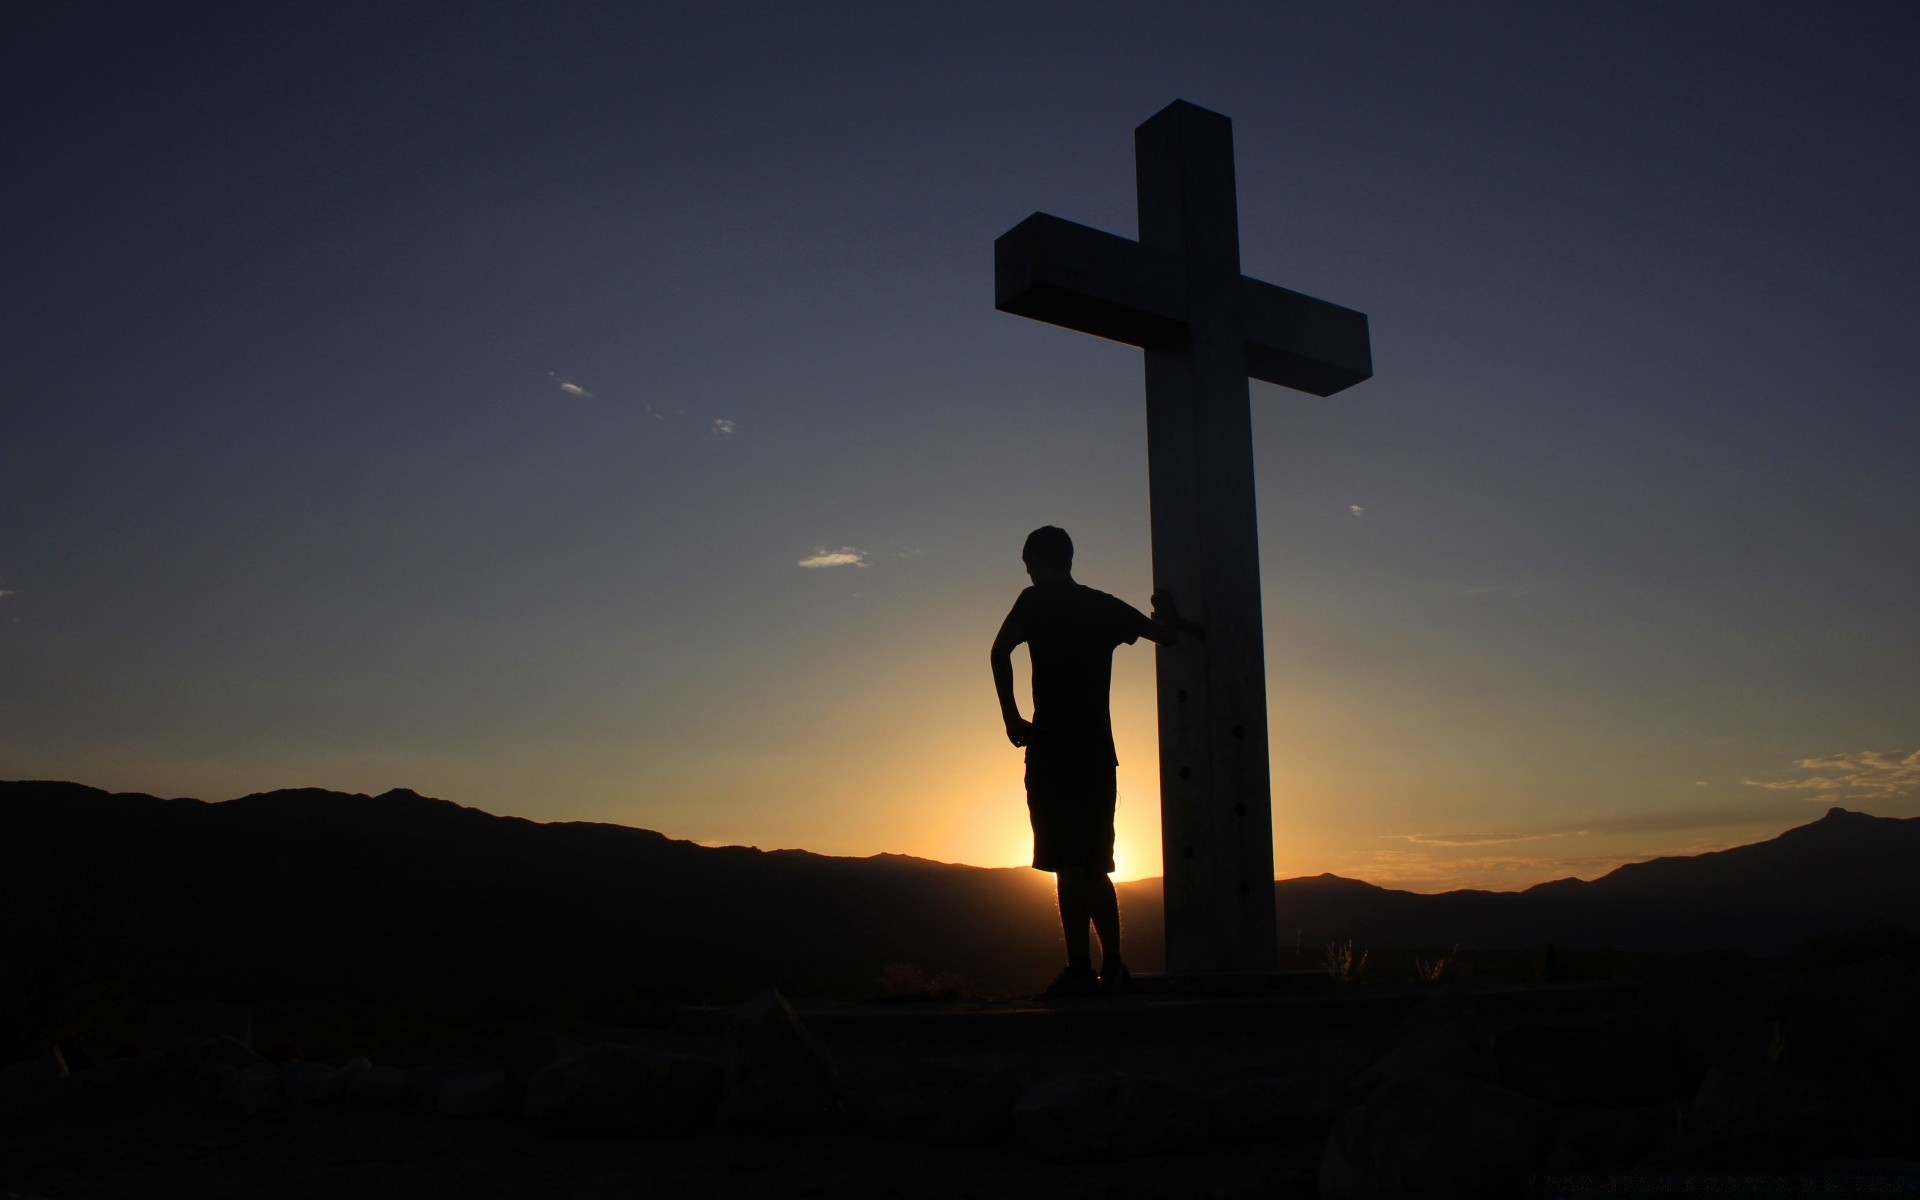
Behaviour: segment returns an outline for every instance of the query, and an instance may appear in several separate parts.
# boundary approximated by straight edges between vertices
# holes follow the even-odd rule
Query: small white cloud
[[[731,435],[735,429],[735,424],[732,420],[716,418],[710,423],[714,432],[721,435]]]
[[[1352,516],[1356,518],[1362,517],[1366,511],[1365,506],[1357,504],[1350,504],[1349,509]]]
[[[798,561],[797,565],[802,568],[814,569],[852,566],[857,567],[867,567],[870,561],[867,552],[847,545],[833,550],[823,546],[817,548],[813,554]]]
[[[1705,787],[1709,786],[1708,781],[1702,780],[1694,781],[1694,786],[1699,787]]]
[[[560,380],[558,384],[560,389],[570,394],[591,399],[593,394],[579,385],[567,380]]]

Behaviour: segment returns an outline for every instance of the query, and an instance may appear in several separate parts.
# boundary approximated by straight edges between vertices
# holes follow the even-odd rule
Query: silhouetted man
[[[1045,991],[1050,998],[1126,989],[1131,976],[1120,956],[1119,913],[1112,881],[1117,760],[1108,705],[1113,650],[1143,637],[1162,645],[1174,642],[1179,622],[1167,597],[1155,595],[1158,610],[1151,618],[1111,595],[1078,584],[1071,576],[1073,545],[1065,530],[1047,525],[1029,534],[1021,555],[1033,584],[1020,594],[996,636],[991,651],[992,672],[1009,741],[1026,749],[1026,789],[1034,840],[1033,867],[1055,873],[1068,965]],[[1030,649],[1033,720],[1022,719],[1013,691],[1012,650],[1024,641]],[[1098,932],[1104,959],[1097,975],[1091,967],[1089,924]]]

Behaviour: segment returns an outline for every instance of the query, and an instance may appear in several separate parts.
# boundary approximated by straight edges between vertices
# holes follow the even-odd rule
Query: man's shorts
[[[1115,869],[1113,855],[1115,840],[1116,767],[1112,764],[1079,757],[1062,760],[1039,759],[1029,754],[1025,778],[1029,811],[1034,837],[1033,867],[1047,871],[1078,868],[1110,873]]]

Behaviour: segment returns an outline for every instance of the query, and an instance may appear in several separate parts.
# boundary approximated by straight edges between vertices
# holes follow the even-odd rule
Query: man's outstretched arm
[[[1009,613],[995,638],[990,654],[993,679],[1008,738],[1014,746],[1026,746],[1031,737],[1032,725],[1020,715],[1014,692],[1012,650],[1027,638]]]
[[[1204,639],[1204,633],[1199,625],[1182,617],[1171,593],[1163,590],[1153,593],[1151,600],[1152,610],[1148,619],[1149,625],[1142,635],[1159,645],[1169,646],[1175,643],[1182,632]]]

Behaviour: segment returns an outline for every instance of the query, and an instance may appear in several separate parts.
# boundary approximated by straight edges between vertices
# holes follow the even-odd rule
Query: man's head
[[[1022,558],[1030,573],[1070,573],[1073,557],[1073,544],[1066,530],[1050,525],[1038,528],[1028,535],[1022,551]]]

